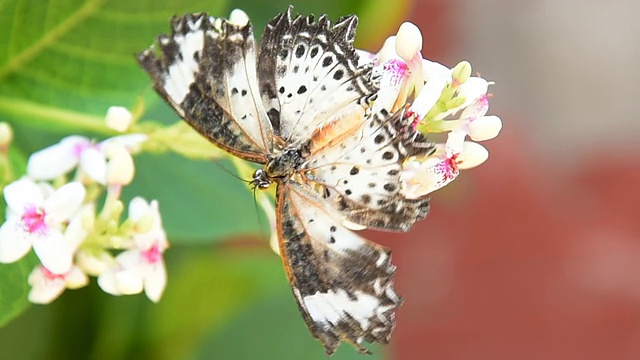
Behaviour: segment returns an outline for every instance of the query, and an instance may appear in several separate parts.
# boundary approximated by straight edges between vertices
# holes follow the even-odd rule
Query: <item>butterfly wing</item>
[[[405,122],[403,110],[391,115],[382,109],[378,114],[368,114],[356,113],[351,116],[345,116],[317,130],[308,145],[311,155],[301,171],[305,182],[319,191],[324,200],[332,204],[351,222],[367,227],[379,230],[406,231],[417,221],[425,217],[428,211],[428,198],[413,199],[405,197],[400,177],[404,161],[411,156],[425,156],[434,150],[434,146]]]
[[[392,278],[395,268],[390,262],[390,250],[365,240],[341,225],[342,217],[332,209],[315,194],[296,182],[278,185],[277,198],[277,219],[279,244],[286,271],[298,305],[312,334],[324,344],[327,354],[332,354],[342,340],[352,343],[363,353],[369,352],[360,345],[362,341],[387,343],[395,324],[395,310],[402,302],[394,291]]]
[[[267,163],[267,154],[272,148],[272,130],[258,90],[256,71],[256,46],[250,24],[239,25],[202,14],[188,14],[179,18],[173,18],[171,23],[172,31],[170,35],[160,35],[157,40],[159,54],[154,53],[154,48],[148,49],[138,56],[139,62],[152,78],[156,90],[175,111],[197,131],[218,146],[239,157],[259,163]]]
[[[327,122],[329,118],[346,106],[355,103],[367,104],[369,98],[378,88],[371,80],[371,66],[358,67],[358,57],[352,45],[358,18],[354,16],[343,17],[333,26],[324,14],[316,22],[312,16],[291,18],[290,8],[267,24],[261,43],[258,65],[260,89],[262,98],[276,134],[288,144],[295,144],[307,139],[316,128]]]

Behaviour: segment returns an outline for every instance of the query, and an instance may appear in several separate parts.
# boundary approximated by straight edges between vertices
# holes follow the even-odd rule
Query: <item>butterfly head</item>
[[[271,178],[267,175],[266,171],[262,169],[258,169],[254,172],[253,177],[251,183],[254,187],[260,189],[265,190],[269,188],[272,182]]]

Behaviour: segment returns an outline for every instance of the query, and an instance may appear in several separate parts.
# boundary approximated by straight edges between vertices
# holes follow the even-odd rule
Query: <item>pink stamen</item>
[[[38,208],[34,205],[30,205],[30,206],[26,208],[24,213],[21,218],[22,221],[26,229],[29,233],[42,232],[46,230],[45,216],[46,216],[44,209]]]
[[[392,59],[384,64],[383,67],[384,71],[392,74],[392,83],[400,83],[405,75],[406,75],[409,69],[408,65],[402,61],[398,59]]]
[[[153,264],[159,261],[162,257],[162,252],[158,243],[155,243],[152,247],[147,250],[142,252],[142,256],[145,261],[149,263]]]
[[[447,181],[452,180],[457,176],[458,171],[458,167],[456,159],[459,155],[455,154],[445,159],[438,164],[438,169],[441,174],[443,174],[443,180]]]

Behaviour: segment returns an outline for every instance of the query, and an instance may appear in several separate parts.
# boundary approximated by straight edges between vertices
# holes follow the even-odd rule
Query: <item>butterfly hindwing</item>
[[[312,334],[324,344],[328,354],[332,354],[342,340],[352,343],[363,353],[368,351],[359,344],[363,341],[387,343],[395,323],[395,311],[402,301],[394,291],[392,277],[396,268],[390,262],[390,250],[370,242],[350,231],[341,224],[339,214],[324,206],[322,200],[296,183],[279,185],[277,194],[277,218],[280,249],[288,276],[298,305]]]
[[[276,134],[289,144],[296,143],[300,140],[306,140],[316,128],[320,126],[343,107],[354,102],[367,103],[367,99],[378,89],[371,78],[371,66],[358,67],[358,57],[352,45],[357,21],[355,16],[344,17],[332,25],[324,14],[316,21],[312,16],[291,18],[290,9],[269,22],[264,33],[260,48],[259,63],[259,80],[262,97]]]
[[[333,134],[335,140],[325,141],[319,146],[315,142],[320,136],[314,136],[311,141],[312,154],[309,158],[304,171],[307,179],[320,185],[322,197],[330,202],[352,222],[368,227],[381,230],[407,231],[416,221],[425,217],[428,210],[428,199],[409,199],[404,196],[400,179],[403,162],[410,156],[427,154],[433,150],[433,146],[409,126],[404,124],[402,111],[390,115],[384,111],[382,113],[370,114],[363,123],[360,116],[356,117],[356,126],[344,126],[344,134]],[[352,120],[346,116],[338,121],[344,123]],[[332,126],[327,126],[319,131],[329,132]]]
[[[271,148],[271,128],[259,95],[256,75],[255,52],[255,43],[250,25],[238,25],[202,14],[188,14],[182,17],[172,19],[172,35],[160,35],[157,41],[159,56],[151,48],[138,55],[139,64],[152,76],[157,91],[194,129],[219,146],[235,155],[254,162],[265,163],[267,159],[266,155]]]

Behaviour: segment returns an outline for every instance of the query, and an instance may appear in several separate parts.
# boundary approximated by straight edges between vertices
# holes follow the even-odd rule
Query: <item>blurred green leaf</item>
[[[168,31],[168,18],[177,13],[207,10],[215,13],[226,12],[226,1],[194,1],[168,0],[160,2],[153,0],[130,1],[126,0],[41,0],[37,6],[25,1],[5,0],[0,3],[0,31],[5,39],[0,45],[0,113],[13,120],[48,120],[53,115],[50,109],[66,112],[68,119],[67,130],[73,129],[73,122],[83,123],[95,121],[102,128],[102,116],[110,105],[130,106],[134,103],[136,95],[149,84],[149,79],[138,67],[134,55],[150,45],[157,34]],[[66,129],[58,126],[55,130],[60,131]],[[20,116],[21,112],[28,116]]]
[[[28,256],[23,259],[15,263],[9,264],[0,264],[0,292],[0,326],[4,325],[23,311],[29,306],[27,295],[30,289],[26,279],[37,263],[35,256]]]
[[[256,235],[261,233],[266,240],[268,234],[268,221],[264,218],[263,211],[256,207],[251,190],[241,181],[230,174],[234,172],[232,165],[226,161],[210,162],[186,160],[174,154],[168,154],[161,157],[144,154],[136,158],[137,174],[133,183],[125,188],[124,194],[126,199],[138,195],[151,199],[158,199],[163,219],[163,223],[169,234],[171,243],[213,243],[229,236]]]
[[[197,247],[173,249],[166,265],[174,271],[170,275],[168,286],[160,304],[152,304],[143,296],[112,298],[105,302],[96,321],[99,325],[91,356],[93,360],[136,357],[159,359],[178,359],[191,358],[193,353],[211,331],[221,331],[233,316],[246,307],[268,296],[271,292],[289,289],[279,257],[267,250],[227,250],[211,251]]]

